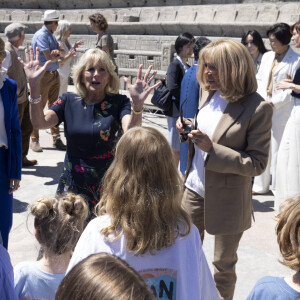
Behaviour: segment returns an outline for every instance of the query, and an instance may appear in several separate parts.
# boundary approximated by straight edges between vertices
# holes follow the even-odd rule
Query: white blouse
[[[218,124],[228,103],[228,101],[221,97],[219,91],[216,91],[208,103],[207,102],[199,112],[197,116],[197,128],[201,131],[207,134],[210,139],[211,139]],[[188,175],[185,185],[186,187],[195,192],[203,198],[205,194],[205,187],[204,164],[207,154],[207,153],[201,150],[196,146],[194,146],[195,150],[195,154],[193,158],[191,169]]]

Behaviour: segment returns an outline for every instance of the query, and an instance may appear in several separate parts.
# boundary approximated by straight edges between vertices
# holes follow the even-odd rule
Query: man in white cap
[[[44,26],[34,34],[32,41],[33,52],[36,57],[36,47],[39,47],[40,53],[40,63],[42,66],[49,60],[53,61],[47,68],[47,70],[41,81],[41,85],[40,89],[41,93],[41,101],[44,108],[48,100],[48,107],[51,107],[58,97],[60,85],[58,69],[59,67],[58,61],[60,57],[65,55],[64,50],[59,45],[54,35],[53,34],[58,25],[59,16],[56,10],[46,10],[44,14]],[[51,128],[51,132],[53,139],[53,146],[60,150],[65,150],[66,148],[60,137],[59,128],[56,126]],[[33,151],[39,152],[43,151],[39,143],[39,132],[37,129],[33,129],[31,136],[31,144],[30,146]]]
[[[7,76],[17,82],[17,96],[19,116],[20,123],[22,136],[22,167],[34,166],[38,162],[35,160],[28,160],[27,156],[29,148],[30,136],[32,132],[32,125],[30,119],[29,109],[27,81],[25,72],[23,68],[23,65],[19,62],[18,57],[19,56],[18,49],[23,44],[25,36],[25,28],[28,28],[24,25],[19,23],[12,23],[6,27],[4,32],[8,40],[5,45],[5,49],[7,50],[7,55],[4,62],[3,61],[4,66],[7,70]]]

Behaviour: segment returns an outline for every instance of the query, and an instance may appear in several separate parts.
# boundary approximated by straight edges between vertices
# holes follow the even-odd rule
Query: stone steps
[[[200,5],[170,6],[140,7],[105,9],[101,9],[101,13],[106,17],[109,23],[109,29],[112,34],[143,35],[177,35],[181,32],[188,31],[196,35],[227,36],[239,37],[250,27],[257,30],[265,36],[265,29],[276,22],[280,22],[293,23],[299,20],[300,8],[300,3],[294,2],[279,2],[277,3],[262,3],[211,5]],[[11,22],[22,22],[28,26],[28,33],[34,33],[42,24],[42,18],[44,10],[8,9],[0,9],[0,31]],[[89,24],[88,16],[96,11],[95,9],[76,9],[68,10],[64,9],[59,11],[61,18],[72,22],[73,26],[73,33],[78,34],[92,34]]]
[[[141,7],[143,1],[137,6],[130,0],[131,7],[123,7],[124,0],[110,0],[107,6],[112,8],[97,9],[59,9],[60,18],[70,21],[72,25],[72,34],[70,38],[71,44],[76,40],[84,40],[84,49],[80,49],[75,60],[79,58],[86,48],[94,48],[96,41],[96,35],[90,30],[88,16],[98,11],[107,18],[109,25],[108,31],[113,37],[115,44],[115,59],[118,66],[122,86],[124,76],[133,76],[131,70],[136,70],[141,63],[146,69],[150,64],[155,69],[160,71],[158,78],[163,77],[169,64],[173,60],[175,51],[174,46],[176,37],[181,33],[186,31],[191,33],[195,36],[206,36],[212,40],[222,37],[229,37],[240,41],[242,35],[250,29],[255,29],[266,39],[266,30],[275,23],[282,22],[292,24],[299,20],[300,2],[282,2],[268,1],[254,2],[250,0],[230,1],[220,0],[211,1],[191,0],[183,3],[191,5],[182,5],[183,1],[176,1],[172,3],[168,0],[160,1],[148,0],[146,7]],[[31,43],[33,34],[43,26],[42,17],[45,9],[40,9],[43,1],[37,0],[34,5],[32,0],[26,0],[23,7],[33,4],[34,9],[24,9],[6,8],[0,9],[0,36],[3,37],[4,28],[12,22],[21,22],[28,26],[24,46],[28,47]],[[100,8],[104,1],[88,1],[86,8],[92,3]],[[57,2],[56,9],[60,8],[60,2],[53,0],[49,0],[48,9]],[[77,1],[64,1],[70,8]],[[6,2],[1,1],[0,8]],[[193,64],[193,57],[188,62]],[[21,51],[21,57],[25,53]]]
[[[202,5],[209,4],[216,5],[225,4],[248,3],[262,2],[264,3],[273,2],[277,2],[273,0],[260,0],[262,1],[254,0],[89,0],[91,1],[73,0],[64,1],[56,0],[25,0],[21,2],[18,0],[2,0],[0,3],[0,8],[13,8],[17,7],[25,9],[33,9],[37,8],[44,9],[95,9],[118,8],[139,7],[147,7],[160,6],[164,7],[169,6]],[[297,0],[283,0],[280,2],[297,2]]]

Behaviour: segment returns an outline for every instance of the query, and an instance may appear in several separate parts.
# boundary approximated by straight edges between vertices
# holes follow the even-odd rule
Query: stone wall
[[[94,47],[96,40],[96,35],[90,30],[88,16],[96,11],[102,13],[107,19],[109,23],[109,31],[113,36],[115,44],[115,58],[118,65],[121,77],[126,75],[133,76],[137,67],[142,63],[146,67],[151,64],[160,71],[158,78],[165,76],[165,72],[174,55],[174,41],[179,34],[186,31],[196,36],[207,36],[212,39],[223,37],[231,37],[239,40],[244,33],[251,29],[257,29],[265,39],[265,33],[268,27],[277,22],[284,22],[292,24],[299,20],[300,10],[300,3],[296,1],[265,1],[255,2],[250,0],[238,1],[210,1],[188,0],[181,1],[171,0],[153,0],[135,1],[111,0],[104,1],[90,0],[86,1],[78,0],[67,1],[47,0],[29,0],[16,4],[16,0],[9,0],[0,2],[0,35],[3,36],[4,28],[12,22],[21,22],[27,25],[25,46],[30,45],[33,33],[43,26],[42,17],[45,9],[54,8],[59,10],[60,18],[72,22],[72,34],[70,40],[74,41],[78,39],[84,40],[86,48]],[[78,52],[78,58],[84,49]]]
[[[262,1],[254,0],[89,0],[87,1],[77,0],[23,0],[22,2],[18,0],[2,0],[0,3],[0,8],[12,8],[35,9],[80,9],[115,8],[138,7],[166,6],[171,6],[194,5],[217,4],[217,5],[224,4],[251,3],[274,3],[279,2],[274,0],[260,0]],[[280,2],[296,2],[299,0],[283,0]]]

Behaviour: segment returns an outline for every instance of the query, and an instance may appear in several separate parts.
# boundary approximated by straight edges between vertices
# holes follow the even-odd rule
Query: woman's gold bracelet
[[[133,109],[133,107],[131,107],[131,111],[135,114],[138,115],[143,113],[144,109],[144,108],[140,111],[138,111],[138,112]]]

